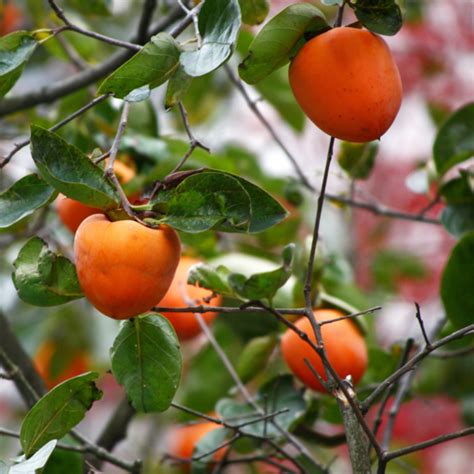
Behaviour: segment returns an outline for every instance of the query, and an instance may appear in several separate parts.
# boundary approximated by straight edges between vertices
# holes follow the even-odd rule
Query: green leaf
[[[166,410],[170,405],[179,385],[182,363],[179,342],[172,326],[166,318],[158,314],[149,314],[123,323],[111,349],[112,371],[118,382],[125,387],[126,392],[134,407],[139,412],[160,412]]]
[[[394,35],[399,31],[403,24],[403,20],[400,8],[394,0],[357,0],[356,3],[349,4],[354,10],[354,12],[358,20],[370,31],[384,35]]]
[[[459,238],[467,232],[474,231],[474,205],[472,204],[465,204],[449,205],[444,208],[441,214],[441,222],[448,231],[450,233],[457,238]]]
[[[279,289],[287,282],[291,275],[292,271],[294,253],[295,245],[290,243],[284,250],[283,255],[283,265],[275,270],[268,272],[254,274],[248,278],[245,275],[233,273],[228,276],[228,282],[230,287],[234,290],[237,295],[249,300],[257,300],[266,298],[271,300]]]
[[[298,454],[295,459],[298,463],[298,466],[295,465],[295,469],[297,470],[299,465],[304,468],[304,472],[308,474],[324,474],[328,471],[320,465],[316,463],[316,461],[306,454]]]
[[[270,4],[269,0],[239,0],[239,4],[242,18],[242,22],[249,25],[256,25],[260,24],[264,21],[268,14],[270,9]]]
[[[68,0],[68,4],[79,12],[87,16],[94,15],[107,16],[111,14],[112,0],[89,0],[85,1],[81,0]]]
[[[52,454],[42,472],[42,474],[63,474],[66,472],[69,474],[83,474],[83,468],[84,464],[83,455],[80,453],[58,449],[56,449]]]
[[[249,342],[244,348],[241,355],[240,355],[236,369],[239,376],[243,383],[247,383],[258,375],[262,371],[264,370],[268,363],[268,361],[276,345],[276,338],[273,336],[263,336],[250,340]]]
[[[98,374],[90,372],[70,379],[58,385],[38,401],[27,414],[22,423],[20,434],[20,440],[23,451],[29,457],[50,440],[59,439],[65,435],[82,420],[94,402],[102,397],[102,393],[93,382],[98,378]]]
[[[228,285],[227,278],[230,273],[228,269],[223,266],[214,267],[200,262],[199,264],[195,265],[189,270],[187,282],[192,285],[197,285],[203,288],[205,288],[223,296],[234,296],[233,292]]]
[[[192,77],[187,74],[184,70],[182,66],[180,66],[169,80],[165,98],[165,108],[167,109],[171,108],[183,99],[192,81]]]
[[[195,77],[204,75],[214,70],[226,61],[231,56],[234,44],[237,38],[241,20],[239,6],[237,0],[206,0],[199,13],[198,20],[199,31],[202,39],[202,43],[199,49],[192,51],[184,51],[181,55],[180,61],[186,73],[190,76]]]
[[[377,142],[358,143],[342,142],[339,151],[337,158],[339,164],[353,179],[366,179],[369,177],[374,165],[376,156],[378,151],[378,146]]]
[[[14,85],[21,75],[25,65],[36,48],[37,44],[36,40],[28,32],[22,31],[18,31],[0,38],[0,97],[3,97]]]
[[[38,126],[33,125],[31,129],[31,150],[33,159],[44,180],[58,191],[70,198],[78,200],[87,205],[107,210],[118,207],[120,201],[117,192],[106,178],[102,169],[97,166],[84,154],[76,147],[68,143],[56,134]]]
[[[470,103],[455,112],[442,126],[438,132],[433,149],[434,159],[437,171],[440,176],[444,175],[447,171],[457,164],[462,162],[468,159],[474,155],[474,103]]]
[[[56,196],[55,190],[39,177],[35,173],[22,178],[11,186],[11,187],[0,194],[0,228],[6,228],[18,222],[25,217],[31,214],[37,209],[46,205]]]
[[[274,71],[288,63],[297,48],[303,45],[306,33],[314,36],[330,29],[321,10],[308,3],[299,3],[287,7],[269,21],[258,34],[250,46],[248,54],[239,66],[240,77],[249,84],[254,84],[262,80]]]
[[[461,328],[472,323],[474,311],[474,299],[472,296],[472,283],[474,280],[474,231],[464,235],[453,249],[446,266],[443,272],[441,284],[441,296],[446,312],[448,318],[455,328]]]
[[[260,188],[242,178],[230,174],[210,170],[205,172],[192,175],[185,179],[174,189],[159,193],[151,204],[166,214],[160,221],[182,231],[192,233],[202,232],[211,229],[229,232],[252,233],[261,231],[274,225],[286,216],[286,212],[278,202]]]
[[[322,4],[329,6],[337,5],[342,6],[344,0],[321,0]]]
[[[135,55],[106,78],[99,88],[98,94],[112,93],[119,98],[123,98],[135,89],[148,85],[151,90],[167,81],[179,67],[179,58],[180,52],[179,47],[174,38],[167,33],[162,32],[152,37],[150,41]]]
[[[26,302],[38,306],[56,306],[83,297],[74,265],[66,258],[50,251],[46,243],[38,237],[33,237],[22,248],[13,264],[15,268],[12,278],[20,298]]]
[[[151,93],[150,89],[148,85],[144,85],[146,86],[143,86],[133,90],[123,98],[125,101],[133,103],[137,102],[141,102],[148,99]]]
[[[216,429],[207,433],[199,440],[194,449],[192,455],[194,459],[203,456],[205,457],[199,460],[192,461],[191,466],[191,474],[205,474],[209,472],[208,465],[212,461],[215,454],[213,451],[220,447],[225,441],[229,431],[216,425]],[[206,456],[203,455],[208,453],[213,453]]]
[[[439,190],[440,195],[445,199],[448,204],[474,204],[474,195],[473,176],[468,172],[461,170],[461,176],[445,183]]]
[[[282,410],[288,410],[272,418],[277,422],[279,426],[285,430],[291,430],[297,425],[304,415],[307,407],[306,403],[303,397],[303,392],[295,388],[293,382],[293,376],[288,374],[273,378],[260,388],[257,394],[256,401],[260,406],[267,406],[271,412]],[[258,419],[262,416],[257,414],[252,406],[246,403],[241,403],[235,400],[227,398],[223,398],[217,403],[216,410],[219,415],[230,423],[238,424],[241,420],[237,418],[244,418],[242,421],[252,421],[252,419]],[[280,431],[271,423],[267,421],[259,421],[240,428],[241,432],[259,436],[268,436],[277,438],[281,437]]]
[[[288,374],[275,377],[261,387],[257,393],[256,402],[262,406],[271,407],[271,412],[275,412],[281,410],[288,410],[272,418],[277,422],[279,426],[285,430],[290,430],[297,425],[299,421],[303,416],[307,407],[302,391],[296,389],[293,383],[293,376]],[[240,422],[234,419],[245,416],[245,422],[260,418],[261,415],[255,414],[255,410],[251,405],[239,402],[232,399],[221,399],[216,406],[216,410],[220,416],[227,420],[235,418],[230,422],[237,424]],[[260,436],[277,437],[281,437],[281,434],[277,428],[267,420],[256,422],[240,428],[242,432]]]

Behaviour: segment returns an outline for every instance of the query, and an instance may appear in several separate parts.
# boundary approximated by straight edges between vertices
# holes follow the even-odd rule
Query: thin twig
[[[322,321],[318,324],[321,326],[328,324],[334,323],[343,320],[350,319],[354,319],[364,315],[378,311],[382,309],[382,306],[376,306],[366,310],[358,312],[332,319]]]
[[[373,429],[374,436],[376,436],[379,428],[382,422],[382,418],[385,407],[389,399],[393,389],[394,385],[388,387],[383,396],[382,400],[378,409],[376,417],[374,422]],[[398,365],[397,369],[401,368],[406,362],[408,358],[414,343],[414,339],[409,338],[406,343]]]
[[[129,50],[121,50],[113,54],[106,60],[100,64],[75,75],[55,83],[51,85],[47,85],[30,92],[0,100],[0,117],[41,104],[50,103],[60,98],[92,84],[104,77],[116,69],[132,56],[133,52]],[[174,7],[165,18],[161,19],[152,25],[149,29],[149,35],[153,35],[166,29],[182,17],[182,10],[178,7]],[[136,36],[131,39],[132,42],[136,40]]]
[[[435,350],[453,341],[461,338],[474,331],[474,324],[471,324],[454,332],[447,336],[433,343],[430,349],[426,347],[407,362],[404,366],[397,370],[383,381],[361,404],[362,411],[365,413],[374,402],[386,389],[388,387],[394,383],[404,375]]]
[[[114,165],[118,152],[121,140],[125,130],[128,120],[128,116],[131,104],[125,100],[124,103],[119,125],[113,142],[110,150],[110,154],[105,173],[108,178],[112,181],[119,195],[122,206],[125,212],[136,221],[141,222],[141,221],[134,213],[126,195],[114,171]]]
[[[394,451],[386,453],[384,457],[386,461],[389,461],[396,458],[421,450],[425,449],[432,446],[443,443],[447,441],[467,436],[474,434],[474,427],[469,427],[453,433],[452,433],[439,436],[426,441],[422,442]]]
[[[112,45],[122,47],[134,51],[141,51],[142,46],[138,45],[128,42],[105,36],[105,35],[84,29],[78,26],[73,24],[69,21],[65,15],[63,10],[58,6],[55,0],[48,0],[48,2],[58,18],[65,24],[66,28],[63,28],[62,31],[68,30],[73,31],[78,33]]]
[[[415,301],[416,313],[416,317],[420,326],[421,331],[427,348],[431,348],[431,343],[429,339],[425,329],[423,320],[421,316],[420,305],[416,302]]]
[[[434,352],[429,356],[436,358],[443,359],[447,359],[465,356],[474,352],[474,346],[468,346],[470,347],[466,347],[455,350],[449,351],[438,351]]]

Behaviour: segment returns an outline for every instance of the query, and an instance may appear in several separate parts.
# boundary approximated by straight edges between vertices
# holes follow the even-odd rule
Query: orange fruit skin
[[[197,305],[206,304],[217,306],[221,304],[222,298],[218,296],[213,297],[208,303],[203,301],[204,298],[209,297],[212,293],[208,290],[191,285],[187,283],[188,274],[190,267],[200,262],[197,258],[182,256],[178,265],[175,276],[168,291],[160,302],[160,306],[167,307],[186,307],[190,305],[185,301],[184,296],[194,301]],[[162,314],[171,322],[180,340],[190,340],[201,332],[200,326],[193,313],[185,312],[163,312]],[[202,313],[203,318],[208,325],[218,314],[214,312]]]
[[[291,63],[289,70],[289,81],[296,99],[305,113],[321,130],[338,139],[354,142],[366,142],[378,139],[389,129],[399,110],[403,94],[400,75],[396,64],[387,45],[383,39],[369,31],[346,27],[339,27],[317,36],[304,45]]]
[[[126,220],[111,222],[102,214],[96,214],[85,219],[78,228],[74,241],[74,255],[79,282],[88,300],[102,313],[114,319],[126,319],[137,316],[153,307],[166,293],[171,283],[179,261],[180,251],[180,241],[177,233],[165,224],[156,229],[152,229],[131,220]]]
[[[169,436],[169,442],[168,453],[173,456],[186,459],[192,458],[194,449],[200,439],[210,432],[221,427],[215,423],[208,421],[210,422],[203,422],[182,426],[178,426],[171,429]],[[213,457],[215,461],[219,461],[223,456],[225,452],[225,447],[215,453]]]
[[[66,197],[62,195],[57,197],[56,206],[56,210],[61,221],[72,233],[75,233],[83,220],[92,215],[103,212],[99,209],[88,206],[80,202]]]
[[[342,379],[351,374],[354,385],[361,379],[366,369],[368,360],[367,348],[364,338],[352,321],[346,319],[321,326],[322,336],[328,359],[337,373]],[[304,359],[308,360],[321,377],[326,380],[323,364],[316,352],[293,331],[289,328],[283,336],[281,342],[281,347],[283,358],[294,375],[298,378],[307,386],[316,391],[327,392],[305,363]],[[315,310],[314,314],[318,322],[339,318],[343,314],[335,310]],[[313,342],[317,342],[309,320],[305,318],[301,318],[294,324],[301,330],[307,334]]]
[[[53,375],[51,371],[51,365],[53,357],[58,349],[54,343],[50,341],[46,341],[41,345],[36,353],[33,361],[36,369],[44,381],[48,389],[49,390],[66,380],[79,375],[88,371],[90,366],[90,361],[87,353],[80,351],[73,355],[70,361],[60,373]]]

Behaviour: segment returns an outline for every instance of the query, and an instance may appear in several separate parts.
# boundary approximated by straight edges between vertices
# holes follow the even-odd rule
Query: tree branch
[[[104,77],[120,66],[132,56],[133,52],[126,50],[115,53],[102,63],[87,70],[67,78],[52,85],[46,85],[32,92],[13,97],[0,101],[0,117],[41,104],[51,103],[60,98],[90,85]],[[169,27],[179,19],[183,14],[180,7],[173,8],[167,17],[158,22],[150,28],[149,34],[152,35],[164,30]],[[131,41],[137,40],[135,35]]]

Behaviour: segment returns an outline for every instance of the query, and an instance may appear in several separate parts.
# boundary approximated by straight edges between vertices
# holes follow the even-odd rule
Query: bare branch
[[[474,427],[469,427],[462,430],[452,433],[439,436],[423,442],[419,443],[394,451],[386,453],[385,458],[387,461],[421,450],[428,448],[432,446],[446,442],[455,439],[467,436],[474,434]]]
[[[145,44],[149,36],[148,31],[150,25],[154,10],[156,9],[157,4],[157,0],[144,0],[142,12],[139,22],[137,34],[137,44]]]
[[[54,84],[35,89],[34,91],[0,101],[0,117],[41,104],[50,103],[60,98],[90,85],[104,77],[120,66],[132,56],[133,52],[127,50],[125,51],[119,51],[111,56],[104,62],[87,70],[65,79]],[[182,17],[182,12],[180,8],[176,7],[170,11],[168,16],[150,27],[149,34],[152,35],[164,30],[170,26],[177,20]],[[130,41],[134,41],[137,37],[133,37]]]
[[[431,344],[425,329],[423,320],[421,316],[420,305],[416,302],[415,301],[416,311],[416,317],[419,323],[422,334],[427,348],[431,348]]]
[[[432,352],[437,349],[455,340],[460,339],[473,332],[474,330],[474,324],[471,324],[454,332],[447,336],[433,343],[430,349],[426,347],[406,363],[406,364],[384,380],[361,404],[362,411],[365,412],[384,391],[406,373],[412,369]]]
[[[139,45],[109,37],[89,30],[84,29],[78,26],[71,23],[66,17],[63,10],[58,6],[55,0],[48,0],[51,7],[55,12],[57,17],[67,26],[60,31],[69,30],[95,39],[112,45],[117,46],[128,49],[133,51],[137,51],[141,50],[141,46]]]

